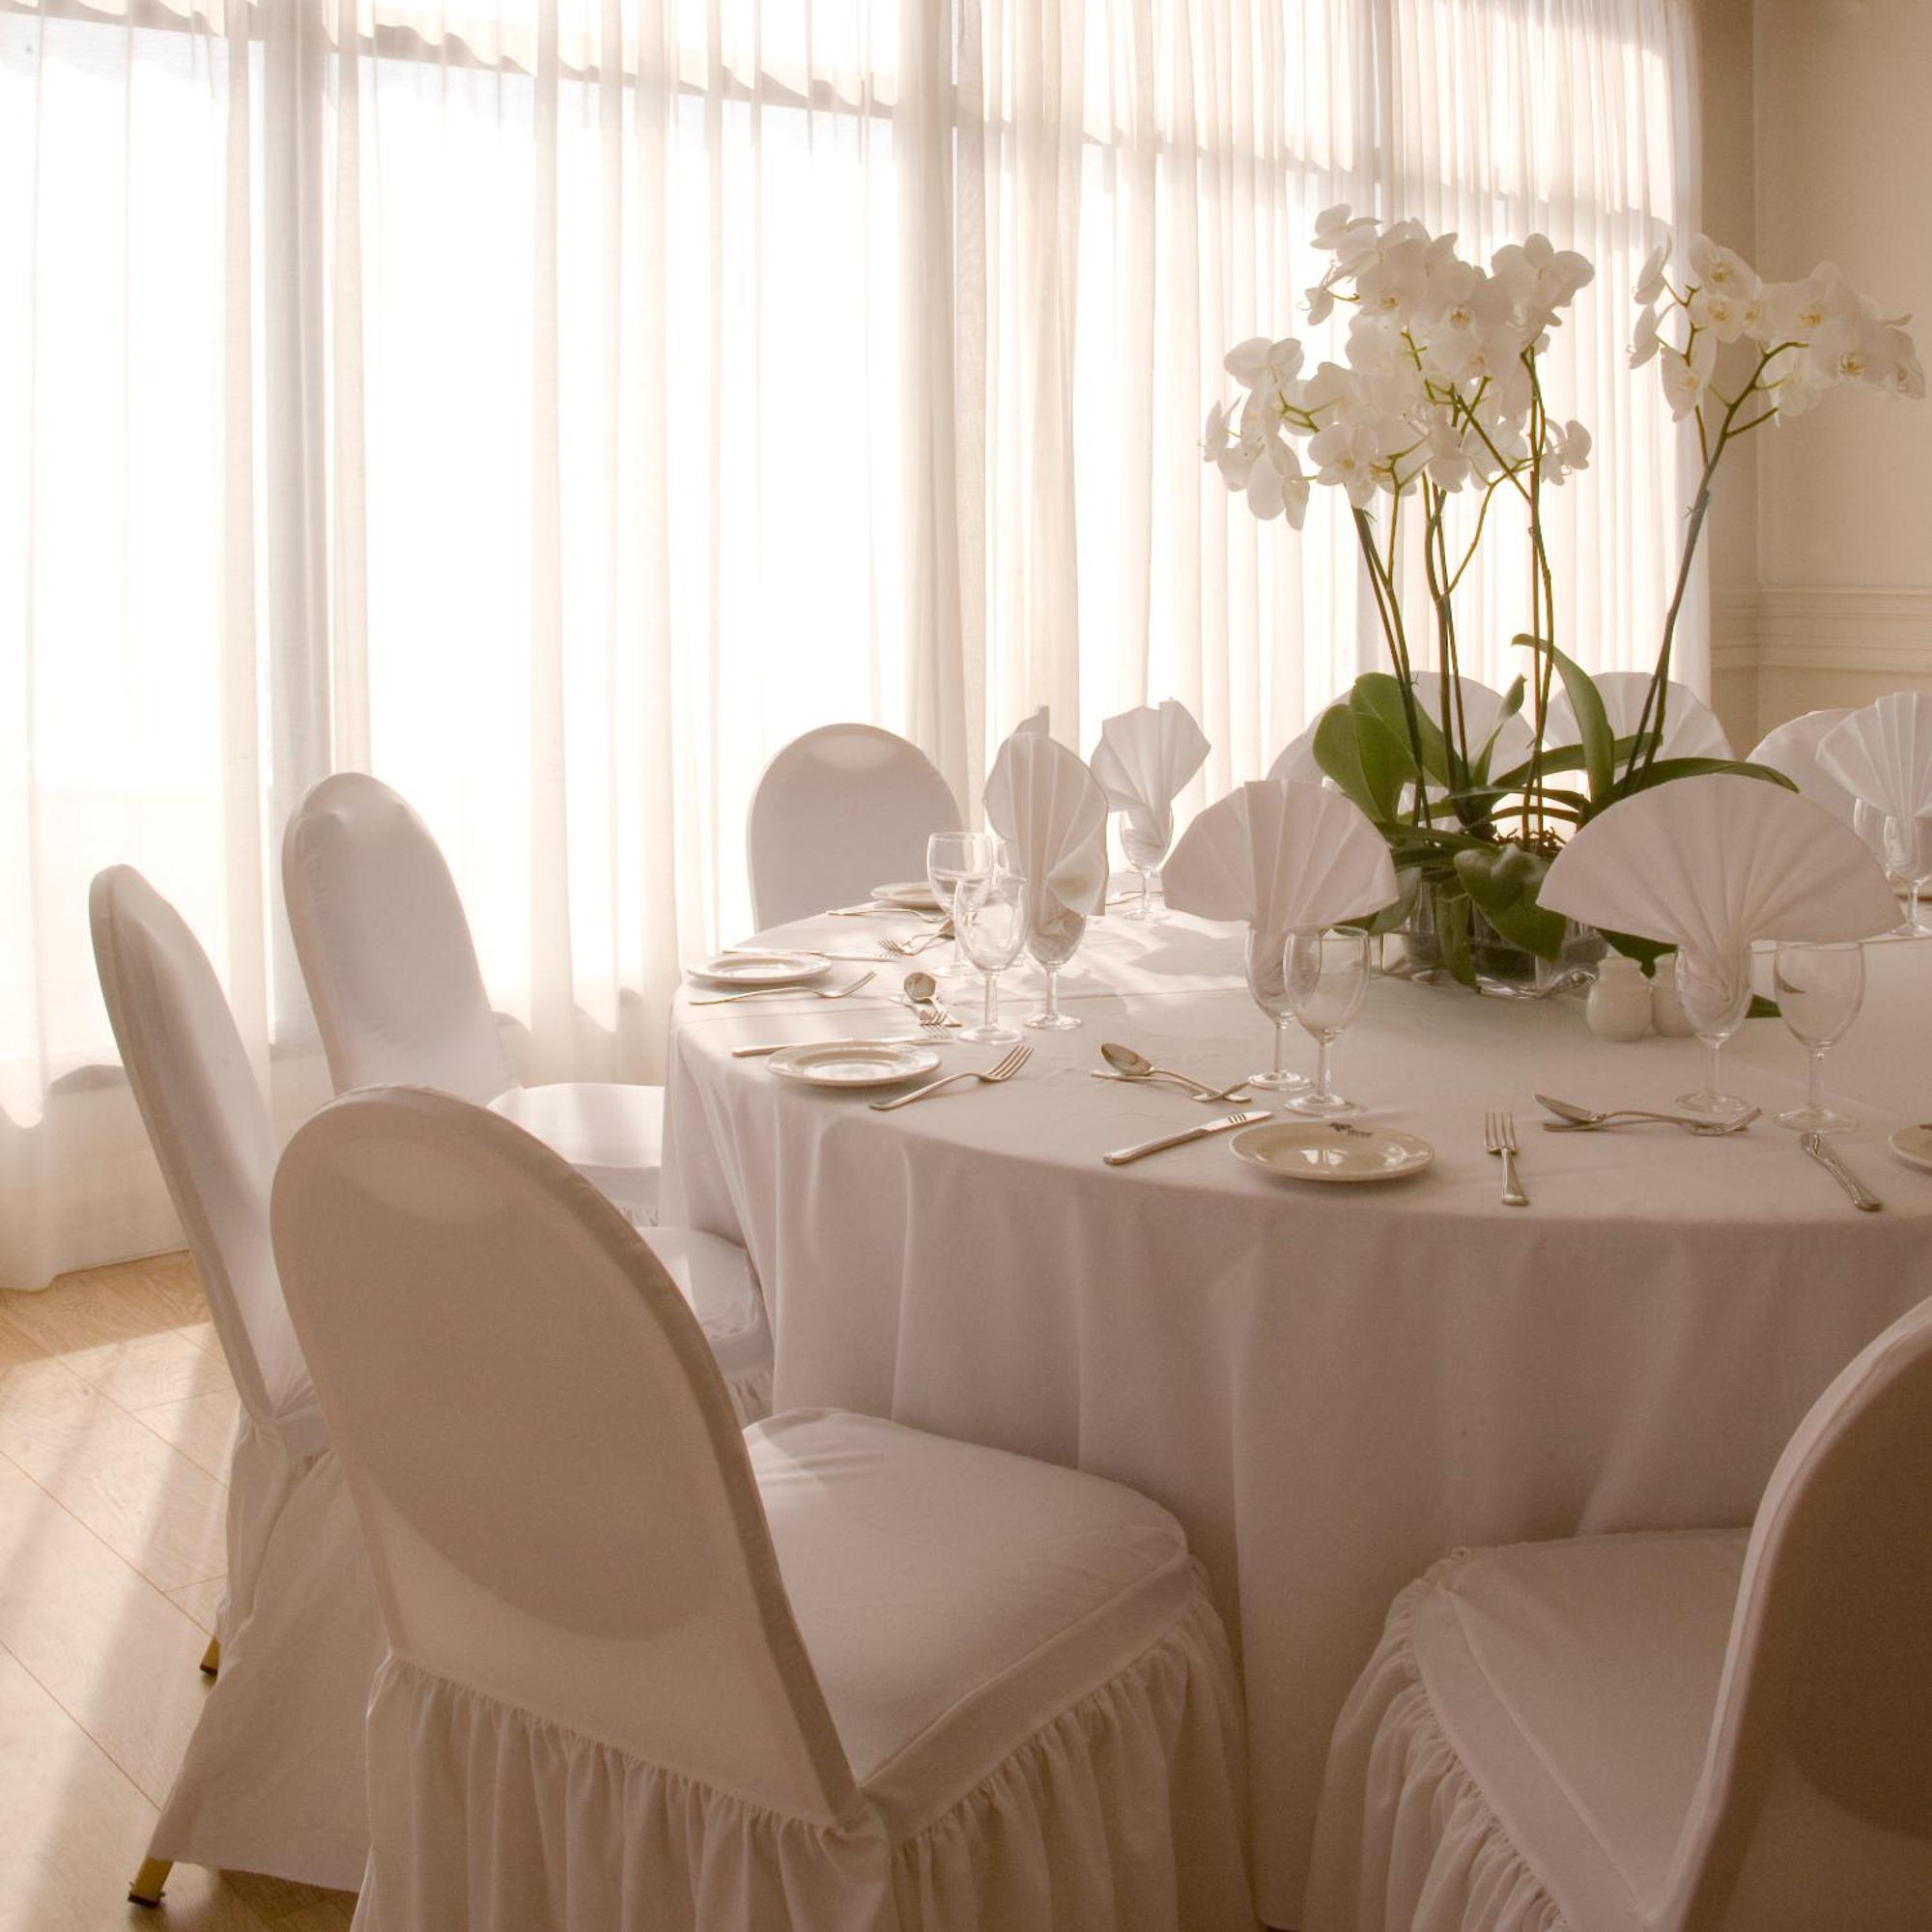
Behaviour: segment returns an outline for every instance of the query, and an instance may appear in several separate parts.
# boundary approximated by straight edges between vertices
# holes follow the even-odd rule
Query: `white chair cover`
[[[754,920],[762,930],[865,898],[879,884],[925,879],[927,839],[932,833],[961,829],[960,810],[947,781],[918,746],[889,731],[863,724],[841,722],[808,732],[780,751],[759,778],[750,805],[747,832],[748,865]]]
[[[135,869],[119,866],[95,878],[89,903],[99,980],[124,1065],[187,1239],[242,1407],[229,1466],[226,1596],[216,1618],[222,1662],[152,1838],[152,1859],[244,1869],[339,1889],[357,1884],[367,1848],[361,1716],[384,1646],[361,1538],[282,1296],[270,1250],[267,1207],[277,1144],[244,1047],[208,959],[185,923]]]
[[[313,786],[290,820],[283,844],[284,885],[291,927],[336,1091],[394,1083],[428,1085],[495,1109],[545,1141],[643,1230],[657,1222],[663,1150],[663,1089],[624,1083],[562,1082],[524,1088],[504,1052],[454,880],[429,828],[399,794],[366,774],[342,772]],[[742,1420],[769,1413],[773,1355],[762,1298],[743,1250],[716,1236],[686,1236],[662,1256],[718,1347]]]
[[[1686,685],[1668,679],[1662,740],[1658,755],[1662,758],[1697,757],[1729,758],[1734,755],[1725,732],[1707,703]],[[1651,680],[1647,672],[1609,672],[1591,674],[1605,704],[1612,734],[1619,739],[1635,733]],[[1577,742],[1577,728],[1570,701],[1559,686],[1552,697],[1544,734],[1545,746],[1556,747]]]
[[[1777,726],[1768,733],[1749,754],[1749,762],[1765,765],[1790,778],[1802,793],[1848,824],[1855,821],[1857,800],[1852,792],[1818,761],[1818,744],[1831,729],[1852,714],[1848,707],[1813,710]]]
[[[1239,1836],[1240,1724],[1228,1653],[1177,1523],[1153,1503],[1101,1480],[850,1415],[796,1411],[741,1434],[690,1312],[629,1227],[582,1179],[509,1123],[440,1094],[391,1090],[340,1098],[295,1136],[275,1183],[274,1238],[293,1309],[368,1538],[390,1647],[369,1711],[373,1850],[355,1923],[361,1932],[671,1932],[671,1928],[1216,1928],[1252,1926]]]
[[[1917,1932],[1932,1905],[1932,1329],[1930,1300],[1877,1338],[1821,1397],[1784,1450],[1750,1530],[1602,1537],[1453,1555],[1397,1599],[1380,1647],[1338,1722],[1323,1795],[1305,1932]]]

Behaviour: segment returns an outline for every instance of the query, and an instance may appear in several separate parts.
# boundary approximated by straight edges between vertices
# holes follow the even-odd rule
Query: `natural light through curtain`
[[[1326,502],[1299,539],[1253,522],[1200,464],[1200,425],[1233,341],[1296,327],[1314,213],[1336,199],[1458,227],[1481,248],[1535,225],[1594,255],[1600,277],[1576,316],[1577,407],[1599,449],[1560,538],[1586,663],[1635,664],[1649,651],[1675,524],[1678,447],[1650,386],[1624,370],[1625,294],[1654,223],[1689,218],[1694,98],[1682,0],[128,0],[128,11],[0,0],[0,1281],[15,1284],[173,1238],[94,988],[84,895],[99,867],[138,864],[205,938],[285,1119],[321,1092],[274,886],[280,825],[300,790],[333,766],[367,766],[411,796],[445,845],[529,1077],[650,1077],[679,957],[748,928],[741,824],[757,771],[796,732],[835,717],[867,718],[918,736],[970,799],[1000,734],[1038,702],[1083,752],[1109,711],[1174,693],[1197,709],[1216,748],[1190,805],[1256,774],[1317,705],[1375,659],[1349,529]],[[1501,676],[1516,617],[1506,561],[1485,592],[1484,661]]]

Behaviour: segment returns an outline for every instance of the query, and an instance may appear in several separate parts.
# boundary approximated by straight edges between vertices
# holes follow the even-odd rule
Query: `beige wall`
[[[1912,310],[1921,354],[1932,355],[1932,0],[1699,0],[1703,81],[1705,229],[1739,247],[1767,278],[1794,278],[1828,258],[1891,311]],[[1710,558],[1715,619],[1717,701],[1742,750],[1768,726],[1817,705],[1857,703],[1904,685],[1932,690],[1932,404],[1893,401],[1866,388],[1840,388],[1803,420],[1757,433],[1753,474],[1723,474]]]

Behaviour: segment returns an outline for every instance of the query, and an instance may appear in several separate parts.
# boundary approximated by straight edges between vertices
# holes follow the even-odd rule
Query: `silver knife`
[[[1855,1208],[1862,1211],[1879,1211],[1883,1206],[1883,1201],[1862,1184],[1829,1146],[1823,1134],[1814,1131],[1804,1133],[1801,1140],[1802,1150],[1827,1170],[1847,1192]]]
[[[1102,1159],[1109,1165],[1122,1165],[1153,1153],[1200,1140],[1211,1135],[1270,1118],[1271,1109],[1260,1109],[1235,1113],[1202,1125],[1105,1153]]]

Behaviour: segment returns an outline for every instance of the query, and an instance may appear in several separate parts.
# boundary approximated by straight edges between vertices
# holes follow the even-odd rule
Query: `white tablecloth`
[[[1589,1135],[1544,1134],[1533,1089],[1594,1104],[1665,1105],[1699,1079],[1695,1041],[1595,1042],[1574,1000],[1517,1005],[1379,979],[1335,1058],[1340,1086],[1439,1150],[1431,1171],[1384,1187],[1327,1187],[1268,1179],[1234,1161],[1223,1137],[1115,1171],[1101,1151],[1214,1116],[1178,1093],[1090,1079],[1103,1038],[1224,1083],[1266,1063],[1267,1030],[1240,984],[1240,934],[1177,918],[1147,930],[1115,917],[1097,923],[1062,987],[1087,1024],[1071,1035],[1029,1034],[1036,1057],[1010,1086],[964,1089],[895,1113],[776,1080],[733,1043],[912,1029],[885,996],[811,1007],[788,998],[676,1012],[665,1215],[745,1241],[763,1280],[777,1335],[777,1404],[840,1406],[1117,1477],[1172,1507],[1206,1563],[1241,1658],[1249,1718],[1259,1897],[1270,1924],[1296,1923],[1326,1739],[1396,1591],[1452,1547],[1627,1529],[1746,1523],[1785,1437],[1838,1367],[1932,1287],[1932,1177],[1897,1163],[1883,1137],[1903,1121],[1932,1118],[1932,943],[1874,945],[1865,1012],[1838,1056],[1841,1087],[1866,1123],[1840,1146],[1888,1207],[1863,1216],[1769,1119],[1731,1140],[1698,1140],[1666,1127]],[[1803,1054],[1779,1021],[1753,1021],[1726,1052],[1734,1087],[1772,1113],[1802,1098]],[[1515,1109],[1531,1208],[1503,1209],[1481,1116]],[[899,926],[847,919],[786,927],[787,943],[857,950]],[[996,1050],[949,1046],[947,1067],[985,1065]],[[1037,1004],[1015,974],[1010,1009]]]

